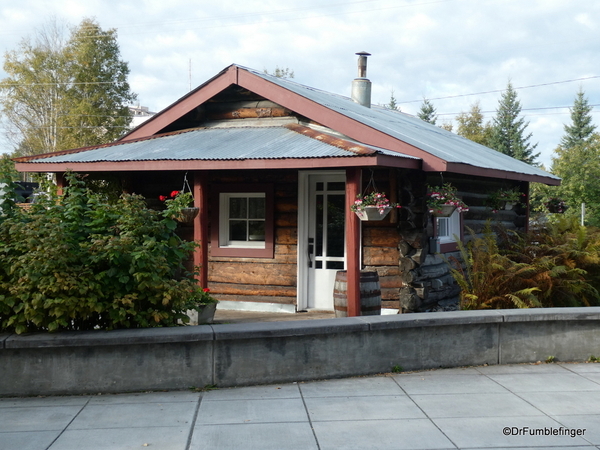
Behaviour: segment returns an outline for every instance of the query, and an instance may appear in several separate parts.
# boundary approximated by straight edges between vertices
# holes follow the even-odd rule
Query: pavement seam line
[[[303,404],[307,415],[308,422],[314,437],[317,448],[317,450],[321,450],[321,449],[318,438],[317,438],[313,423],[308,410],[303,393],[301,388],[300,383],[297,383],[297,387]]]
[[[433,426],[437,428],[444,437],[453,445],[458,449],[460,448],[438,425],[421,407],[406,391],[399,383],[396,378],[402,376],[402,373],[397,375],[393,375],[392,378],[394,382],[399,388],[410,400],[425,416]],[[434,395],[439,395],[438,393]]]
[[[90,396],[85,403],[69,422],[58,435],[49,445],[46,449],[46,450],[50,450],[51,448],[55,443],[64,433],[73,422],[89,404],[91,400],[91,396]]]
[[[200,393],[191,423],[191,426],[186,445],[186,450],[190,450],[191,445],[195,428],[197,419],[199,413],[199,409],[203,399],[203,395],[201,394]]]

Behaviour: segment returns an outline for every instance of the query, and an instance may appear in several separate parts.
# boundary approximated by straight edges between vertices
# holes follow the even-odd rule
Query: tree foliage
[[[29,155],[97,144],[112,141],[122,135],[128,128],[131,118],[127,105],[135,100],[136,96],[131,92],[127,79],[129,72],[128,64],[121,60],[116,30],[103,31],[95,20],[85,19],[77,27],[71,28],[68,38],[66,29],[55,22],[50,23],[33,37],[22,40],[17,49],[5,54],[4,69],[8,76],[0,82],[0,101],[8,136],[16,155]]]
[[[593,108],[589,104],[584,92],[581,88],[576,95],[573,108],[571,110],[571,125],[564,125],[565,135],[561,138],[560,147],[567,149],[583,144],[593,137],[596,127],[592,122],[592,117],[590,113]]]
[[[279,68],[279,66],[276,66],[275,70],[273,72],[269,72],[265,69],[264,68],[264,73],[280,78],[288,79],[289,78],[291,79],[295,77],[293,69],[289,69],[288,67],[284,68]]]
[[[394,94],[394,91],[393,88],[390,94],[390,100],[388,104],[384,105],[387,109],[390,109],[395,111],[399,111],[401,110],[398,104]]]
[[[586,203],[586,215],[588,224],[600,227],[600,135],[593,133],[588,140],[567,148],[559,147],[555,150],[551,171],[556,175],[562,178],[561,187],[550,188],[553,196],[562,198],[570,208],[566,215],[578,215],[581,203]]]
[[[177,210],[154,211],[146,208],[144,199],[135,195],[124,195],[115,203],[109,203],[103,195],[91,192],[81,177],[69,173],[69,184],[63,196],[49,195],[25,210],[12,204],[5,207],[0,216],[0,329],[17,332],[36,331],[103,329],[170,326],[189,321],[185,311],[193,308],[198,288],[193,280],[184,276],[183,263],[196,244],[180,240],[175,231],[177,226],[172,217],[177,214]],[[2,178],[6,180],[11,178],[5,159]],[[13,196],[9,185],[5,198]]]
[[[424,98],[419,110],[416,115],[422,120],[435,125],[437,120],[436,109],[432,103],[428,99]]]
[[[467,113],[461,112],[456,118],[457,124],[458,122],[457,134],[485,146],[489,146],[492,132],[493,131],[492,126],[489,122],[484,123],[484,117],[479,102],[475,102]]]
[[[538,145],[529,143],[532,133],[526,134],[527,124],[523,118],[519,117],[521,113],[521,105],[516,92],[509,81],[506,91],[502,93],[496,115],[493,121],[493,130],[489,144],[490,147],[500,152],[533,165],[540,153],[532,153]]]

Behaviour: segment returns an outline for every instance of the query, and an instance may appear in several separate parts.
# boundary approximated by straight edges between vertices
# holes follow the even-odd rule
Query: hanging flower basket
[[[181,209],[178,216],[175,217],[176,220],[181,223],[192,223],[194,219],[198,214],[199,212],[199,208],[197,207],[188,207]]]
[[[455,187],[448,183],[446,183],[440,186],[429,187],[427,206],[431,214],[436,217],[449,217],[456,209],[460,213],[468,211],[467,205],[457,196],[457,192]]]
[[[361,221],[380,221],[384,219],[393,208],[400,208],[400,204],[392,203],[388,200],[383,192],[373,192],[366,195],[358,195],[354,203],[351,207],[351,210],[355,212]]]
[[[546,208],[547,208],[550,213],[556,213],[561,214],[565,212],[568,208],[568,207],[563,199],[558,198],[552,197],[554,198],[549,198],[545,203]]]
[[[441,206],[437,209],[431,211],[432,215],[436,217],[450,217],[454,212],[457,208],[455,205],[450,205],[446,204]]]
[[[392,209],[392,207],[388,207],[380,208],[376,206],[366,206],[363,210],[355,211],[356,215],[358,216],[361,221],[380,221],[384,219]]]
[[[486,205],[490,207],[494,213],[500,210],[512,210],[518,205],[522,204],[525,199],[526,195],[515,188],[509,189],[503,188],[489,194],[486,200]]]
[[[166,207],[164,214],[166,214],[171,218],[181,223],[191,223],[198,214],[200,208],[192,206],[194,200],[191,192],[176,191],[172,191],[169,196],[159,196],[159,200],[163,201]]]

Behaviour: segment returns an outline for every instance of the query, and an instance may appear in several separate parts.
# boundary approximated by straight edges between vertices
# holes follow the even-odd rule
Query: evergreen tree
[[[590,106],[583,90],[581,88],[576,95],[573,108],[571,110],[571,115],[572,125],[564,125],[565,134],[562,138],[560,144],[563,149],[567,149],[582,144],[590,139],[596,128],[596,126],[592,124],[592,118],[590,112],[594,109]]]
[[[103,31],[95,21],[85,18],[79,26],[71,29],[69,33],[55,22],[51,23],[37,33],[33,39],[27,38],[22,41],[17,49],[5,55],[4,69],[9,76],[0,82],[0,103],[7,128],[7,134],[13,146],[16,155],[29,155],[109,142],[117,138],[127,130],[132,117],[126,105],[134,101],[136,97],[130,90],[127,78],[129,71],[127,63],[121,61],[115,30]]]
[[[484,124],[484,117],[479,102],[475,102],[467,113],[461,112],[456,118],[458,125],[457,134],[485,146],[489,146],[492,132],[492,125],[488,122]]]
[[[390,97],[390,101],[387,105],[383,105],[388,109],[390,109],[396,111],[400,111],[400,107],[398,106],[397,101],[394,95],[394,91],[392,88]]]
[[[424,98],[419,111],[418,110],[417,115],[420,119],[432,124],[435,125],[437,120],[436,109],[433,105],[428,99]]]
[[[540,153],[533,153],[538,144],[532,145],[529,141],[532,135],[531,133],[526,134],[527,123],[519,116],[521,112],[521,106],[520,102],[517,98],[517,93],[509,81],[506,91],[502,93],[496,116],[493,120],[492,131],[489,146],[500,152],[533,165]]]

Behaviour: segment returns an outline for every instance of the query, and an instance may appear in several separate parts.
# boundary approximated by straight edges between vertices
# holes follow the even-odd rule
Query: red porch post
[[[194,206],[199,208],[199,213],[194,222],[194,241],[201,245],[194,251],[193,261],[194,267],[200,269],[197,278],[202,287],[207,287],[208,281],[208,188],[206,178],[201,172],[195,172],[193,179],[193,186]]]
[[[61,196],[62,194],[63,196],[66,181],[65,180],[64,173],[56,173],[56,177],[57,195]]]
[[[360,256],[360,222],[357,216],[350,208],[361,191],[361,168],[350,168],[346,170],[346,239],[347,261],[347,317],[360,316],[360,271],[361,267]]]

